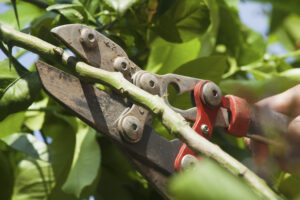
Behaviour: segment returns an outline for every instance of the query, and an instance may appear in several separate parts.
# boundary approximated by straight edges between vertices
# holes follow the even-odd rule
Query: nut
[[[194,156],[190,154],[187,154],[182,158],[181,163],[181,169],[185,170],[186,169],[189,167],[190,167],[196,163],[197,161],[198,163],[198,159]]]
[[[207,135],[209,132],[210,131],[208,125],[204,124],[202,124],[200,128],[203,134]]]
[[[127,116],[122,120],[121,125],[121,134],[122,136],[127,142],[134,143],[138,142],[142,137],[142,129],[140,121],[137,118],[133,116]]]
[[[220,105],[220,104],[222,100],[222,93],[220,89],[216,84],[212,82],[207,82],[203,87],[202,94],[205,101],[204,103],[209,104],[211,106],[216,106]]]
[[[94,48],[95,47],[97,42],[96,37],[94,31],[91,30],[87,28],[83,28],[82,30],[81,28],[80,35],[80,40],[82,44],[86,47],[90,48]]]
[[[128,71],[130,66],[129,62],[126,58],[122,57],[117,57],[114,61],[114,67],[116,71],[124,72]]]

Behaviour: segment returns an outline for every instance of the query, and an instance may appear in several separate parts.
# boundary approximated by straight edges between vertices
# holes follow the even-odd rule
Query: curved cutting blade
[[[123,148],[151,165],[159,168],[163,173],[170,174],[174,173],[174,162],[182,142],[177,140],[173,141],[169,141],[157,134],[149,125],[145,125],[142,138],[138,143],[131,144],[124,141],[118,131],[116,126],[116,122],[125,109],[127,109],[129,105],[119,96],[113,93],[108,93],[98,89],[92,85],[81,81],[77,78],[58,69],[40,61],[37,61],[36,64],[39,75],[43,86],[46,92],[61,104],[70,110],[77,116],[93,128],[107,136]]]
[[[65,45],[75,54],[88,63],[95,67],[101,68],[108,71],[114,71],[113,62],[116,57],[128,57],[127,55],[121,47],[102,34],[91,28],[90,27],[78,24],[68,24],[70,25],[65,25],[57,27],[51,30],[51,33],[57,38]]]

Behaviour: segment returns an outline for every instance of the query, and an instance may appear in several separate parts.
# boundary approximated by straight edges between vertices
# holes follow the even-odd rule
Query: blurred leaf
[[[241,33],[240,33],[242,37],[240,40],[239,49],[238,61],[239,65],[244,65],[253,62],[262,58],[265,53],[266,49],[266,44],[264,40],[260,34],[256,32],[245,26],[241,26]]]
[[[31,158],[42,160],[48,162],[49,162],[49,158],[48,149],[47,145],[43,142],[39,140],[31,134],[27,133],[16,133],[14,134],[9,136],[2,139],[2,141],[3,141],[12,148],[24,153],[28,156],[33,157]]]
[[[26,26],[30,24],[32,20],[36,18],[41,15],[44,11],[33,5],[32,4],[21,1],[22,2],[18,2],[19,17],[20,27],[22,29]],[[13,8],[12,8],[7,11],[3,13],[0,14],[0,20],[2,24],[5,24],[11,26],[16,29],[18,28],[18,23],[15,16],[14,17],[14,12]]]
[[[216,0],[206,0],[208,7],[210,15],[209,14],[210,20],[210,24],[206,32],[201,38],[201,45],[200,56],[208,56],[212,54],[215,48],[219,26],[220,19],[219,18],[219,9]]]
[[[203,199],[210,200],[214,199],[217,200],[221,199],[224,200],[241,199],[245,200],[247,199],[251,200],[260,198],[254,194],[246,184],[242,182],[239,178],[232,175],[213,161],[207,159],[203,159],[200,164],[195,165],[193,168],[186,171],[181,174],[178,174],[170,180],[170,186],[169,184],[170,192],[179,200],[190,200]]]
[[[290,88],[295,85],[300,83],[300,81],[294,80],[292,78],[288,78],[283,76],[276,76],[263,80],[256,81],[254,80],[225,80],[220,82],[220,87],[225,94],[231,94],[247,99],[249,103],[250,102],[253,103],[263,98],[277,94],[282,92]]]
[[[18,161],[23,157],[21,153],[13,150],[1,141],[0,142],[0,185],[1,191],[0,196],[1,200],[9,200],[13,199],[11,198],[13,191],[14,182],[15,174],[15,170],[17,166]]]
[[[74,124],[77,123],[75,117],[68,116],[68,117],[58,113],[47,113],[44,124],[41,131],[46,136],[51,138],[52,142],[48,146],[51,153],[51,160],[52,166],[55,182],[55,186],[52,192],[48,198],[49,200],[62,199],[75,199],[75,196],[64,193],[61,188],[65,181],[70,171],[72,164],[74,154],[75,150],[76,138],[76,133],[77,129],[76,129]]]
[[[159,37],[157,37],[151,45],[151,49],[146,68],[146,70],[156,73],[160,74],[171,73],[175,71],[179,67],[183,64],[187,62],[197,58],[200,50],[201,45],[199,39],[197,38],[185,43],[177,44],[171,43],[166,41]]]
[[[47,7],[47,11],[55,11],[61,14],[62,15],[71,22],[74,23],[83,23],[88,24],[88,15],[85,9],[82,5],[74,4],[57,4]]]
[[[124,14],[126,10],[130,8],[132,5],[138,1],[140,0],[104,0],[104,2],[110,6],[119,13],[122,14]]]
[[[210,13],[207,5],[204,0],[177,0],[168,11],[163,14],[159,19],[153,29],[156,32],[164,39],[170,42],[174,42],[178,43],[182,42],[186,42],[202,35],[207,29],[210,23]]]
[[[9,69],[9,63],[8,59],[3,59],[5,60],[0,61],[0,96],[2,95],[6,87],[16,79],[19,77],[15,69],[13,69],[15,68]]]
[[[293,80],[300,82],[300,68],[293,68],[295,69],[291,69],[281,72],[280,74],[281,76],[286,77]]]
[[[29,200],[27,199],[42,200],[47,199],[47,197],[50,193],[53,187],[54,183],[53,172],[50,164],[47,162],[39,160],[27,159],[23,159],[18,165],[15,176],[15,181],[12,200],[17,200]]]
[[[17,8],[16,4],[16,0],[11,0],[12,5],[14,10],[15,17],[17,22],[18,27],[20,30],[20,25],[19,20]]]
[[[210,80],[218,84],[220,81],[224,72],[227,67],[227,61],[225,56],[210,56],[206,57],[202,57],[185,63],[176,69],[174,73],[192,77],[208,80]]]
[[[144,179],[141,182],[141,178],[129,162],[129,161],[120,150],[107,139],[103,137],[99,140],[100,144],[102,153],[101,170],[101,175],[96,196],[96,199],[107,200],[120,200],[118,199],[126,200],[137,199],[150,200],[154,199],[157,200],[164,199],[160,196],[148,185]]]
[[[45,119],[45,110],[41,110],[43,111],[26,111],[25,115],[25,119],[24,123],[29,129],[33,131],[41,129]],[[38,110],[42,108],[46,108],[46,106],[48,102],[48,98],[45,98],[40,101],[37,101],[32,104],[28,109]]]
[[[19,132],[20,132],[22,124],[23,124],[24,118],[24,112],[19,112],[17,113],[11,114],[6,117],[6,118],[1,121],[0,122],[0,130],[1,130],[0,134],[0,138],[3,138],[8,136],[14,133]]]
[[[41,39],[46,41],[55,45],[56,43],[58,46],[58,42],[56,38],[54,38],[50,31],[56,24],[55,24],[56,22],[57,14],[52,12],[48,12],[46,13],[32,22],[31,28],[30,30],[32,35],[33,35],[40,38]]]
[[[300,195],[300,190],[299,192],[300,184],[300,179],[288,173],[285,173],[285,174],[282,181],[281,182],[278,189],[279,191],[280,192],[284,194],[287,198],[292,199],[299,195]]]
[[[100,1],[98,0],[80,0],[80,1],[91,15],[94,15],[95,13],[99,8]]]
[[[238,16],[237,10],[234,6],[232,7],[230,3],[223,0],[219,0],[221,1],[217,1],[219,5],[220,20],[220,24],[218,36],[217,41],[218,44],[222,44],[226,46],[226,49],[229,55],[236,58],[238,65],[245,65],[255,61],[263,57],[265,51],[266,45],[261,35],[253,31],[249,28],[242,24]]]
[[[81,126],[76,134],[76,143],[73,161],[71,167],[70,172],[63,186],[62,185],[62,190],[67,193],[74,194],[78,198],[83,196],[87,197],[92,194],[95,187],[90,189],[89,191],[85,190],[85,189],[98,179],[97,178],[99,172],[101,157],[99,145],[96,140],[96,131],[88,126]],[[83,195],[83,191],[89,195],[87,196]]]
[[[41,87],[40,81],[38,77],[37,72],[30,72],[17,79],[9,85],[3,90],[3,94],[0,97],[0,109],[1,111],[0,116],[0,120],[4,119],[6,116],[12,113],[24,110],[33,102],[34,98],[38,93],[40,91]]]

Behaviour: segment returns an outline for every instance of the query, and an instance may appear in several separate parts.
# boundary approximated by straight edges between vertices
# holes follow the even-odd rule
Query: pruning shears
[[[248,137],[268,143],[274,143],[267,134],[272,130],[285,134],[290,119],[286,116],[266,108],[249,105],[246,100],[232,95],[223,96],[219,87],[211,81],[173,74],[159,75],[144,71],[131,61],[121,47],[103,35],[88,26],[72,24],[54,28],[51,32],[80,59],[93,66],[104,70],[121,72],[126,79],[149,93],[160,96],[168,106],[180,114],[187,120],[194,123],[193,128],[196,132],[207,139],[211,138],[213,127],[219,127],[229,134],[238,137]],[[134,164],[140,172],[160,191],[167,196],[164,186],[168,176],[187,167],[192,163],[197,161],[198,157],[183,143],[177,139],[169,141],[154,131],[151,126],[151,112],[141,106],[132,103],[122,96],[112,91],[101,90],[92,84],[38,60],[36,64],[38,73],[45,91],[57,101],[70,110],[83,121],[112,140]],[[173,107],[168,100],[168,85],[173,84],[179,94],[190,92],[195,107],[185,110]]]

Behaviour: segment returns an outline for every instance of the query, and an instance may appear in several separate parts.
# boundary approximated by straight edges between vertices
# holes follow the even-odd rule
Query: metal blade
[[[55,37],[56,37],[64,44],[74,53],[92,66],[104,69],[108,71],[114,71],[113,64],[115,57],[127,57],[127,55],[121,47],[100,33],[90,27],[78,24],[71,24],[69,25],[65,25],[57,27],[51,30]]]
[[[215,127],[224,128],[228,128],[229,124],[229,114],[227,109],[225,108],[223,108],[221,107],[218,112],[215,124],[214,125]]]
[[[40,61],[37,61],[36,65],[43,87],[47,93],[60,103],[72,111],[77,116],[93,128],[109,137],[116,143],[133,154],[144,160],[151,165],[159,168],[166,174],[174,173],[174,162],[181,145],[181,141],[169,141],[159,135],[148,125],[145,125],[142,139],[137,143],[133,144],[129,144],[122,139],[117,129],[116,122],[122,113],[129,105],[124,102],[123,98],[113,93],[108,93],[98,89],[92,85],[82,82],[77,78],[60,70]]]

